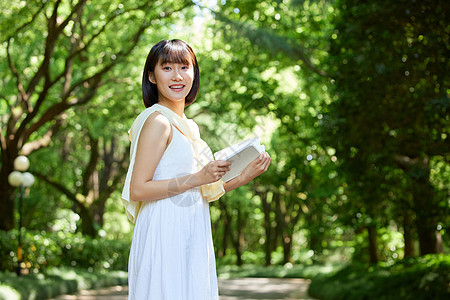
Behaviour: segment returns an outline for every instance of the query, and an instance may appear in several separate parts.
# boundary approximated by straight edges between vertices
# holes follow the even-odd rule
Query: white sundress
[[[153,202],[144,202],[141,208],[135,224],[128,265],[129,279],[129,300],[214,300],[219,299],[214,251],[212,237],[209,204],[203,200],[200,188],[196,187],[178,195]],[[155,171],[153,180],[163,180],[181,177],[196,172],[196,164],[192,145],[187,137],[171,125],[173,130],[173,138],[164,153]]]

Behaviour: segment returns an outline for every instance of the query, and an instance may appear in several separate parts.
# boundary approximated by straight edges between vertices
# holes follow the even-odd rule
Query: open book
[[[226,182],[240,175],[245,168],[249,164],[259,156],[261,152],[265,151],[265,146],[260,144],[259,138],[255,137],[241,142],[226,148],[214,153],[215,160],[221,160],[228,161],[232,162],[230,169],[222,178],[223,181]]]

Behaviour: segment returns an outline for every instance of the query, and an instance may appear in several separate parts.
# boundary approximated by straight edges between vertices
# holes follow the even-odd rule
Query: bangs
[[[169,43],[161,48],[161,53],[157,56],[159,56],[159,62],[162,66],[167,63],[172,63],[190,65],[194,65],[194,54],[189,52],[191,51],[182,44],[177,45],[176,43]]]

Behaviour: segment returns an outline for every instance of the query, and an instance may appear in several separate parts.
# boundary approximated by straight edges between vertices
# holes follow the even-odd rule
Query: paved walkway
[[[309,280],[299,279],[258,278],[243,278],[239,279],[219,279],[219,284],[220,300],[270,300],[274,299],[293,300],[314,300],[307,295]],[[127,300],[128,287],[124,286],[116,286],[112,287],[94,290],[82,290],[76,295],[63,295],[53,299],[54,300]]]
[[[242,300],[267,299],[312,300],[314,299],[308,296],[307,291],[310,281],[303,279],[256,278],[242,278],[240,279],[219,279],[219,288],[220,300]]]

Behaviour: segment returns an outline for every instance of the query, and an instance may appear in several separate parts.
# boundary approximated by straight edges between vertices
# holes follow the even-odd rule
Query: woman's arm
[[[248,165],[243,171],[240,175],[229,181],[224,184],[225,192],[228,192],[239,187],[244,185],[248,183],[256,177],[267,171],[268,168],[271,162],[271,159],[268,153],[264,151],[260,155],[260,156]]]
[[[178,192],[182,192],[188,189],[186,185],[174,184],[170,180],[152,181],[156,168],[166,148],[169,141],[171,127],[169,122],[161,113],[152,113],[146,120],[140,133],[139,138],[130,186],[130,196],[132,201],[154,201],[169,197],[169,185],[173,190],[172,192],[174,196]],[[197,184],[193,181],[192,185]],[[183,180],[185,183],[187,180]]]
[[[169,141],[171,126],[169,121],[163,115],[159,114],[151,114],[146,121],[141,131],[137,147],[135,162],[133,169],[130,186],[131,190],[130,193],[132,201],[156,201],[180,194],[190,189],[219,180],[229,169],[230,162],[216,161],[210,162],[201,170],[193,174],[167,180],[159,180],[153,181],[154,172],[162,157]]]

